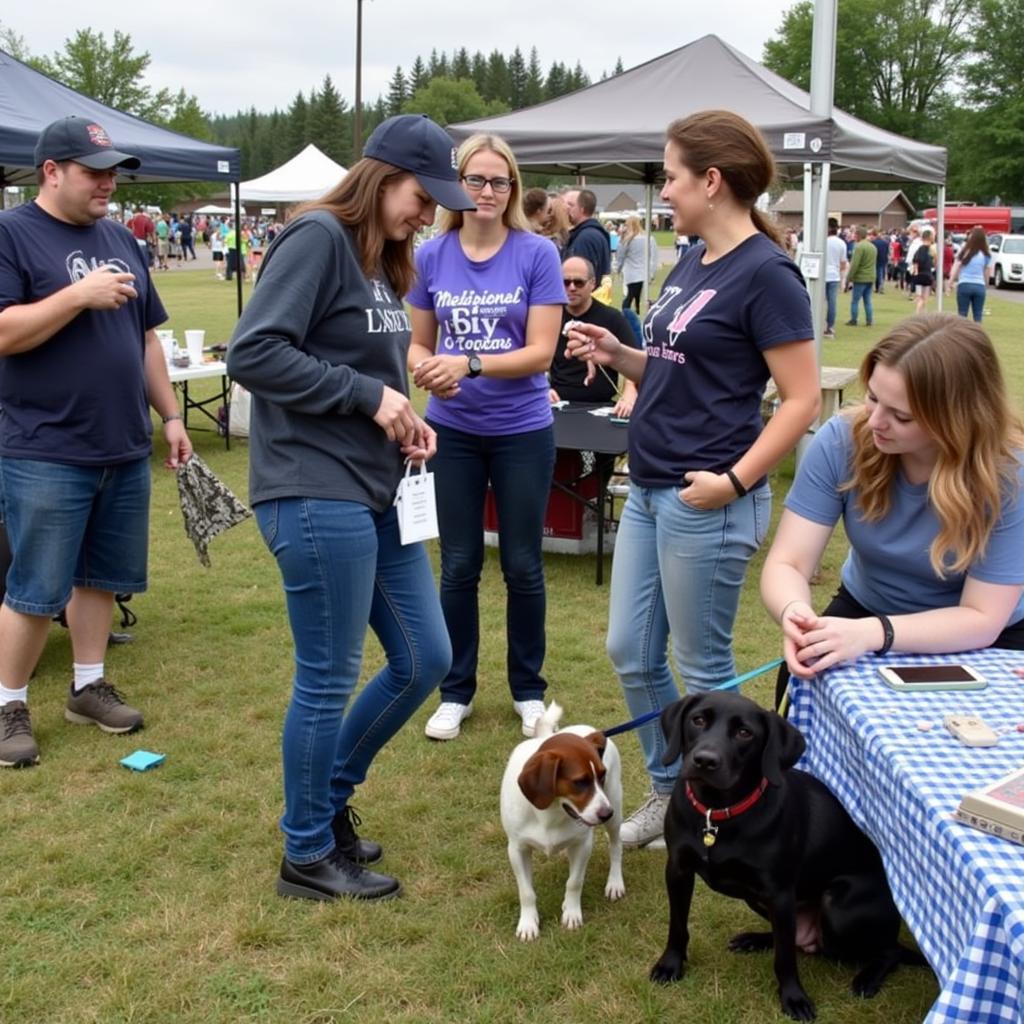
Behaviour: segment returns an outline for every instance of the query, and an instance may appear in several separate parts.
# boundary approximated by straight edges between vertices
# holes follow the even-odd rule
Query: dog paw
[[[659,984],[668,984],[679,980],[683,975],[685,968],[685,960],[676,954],[667,952],[654,964],[649,973],[650,980]]]
[[[539,937],[539,917],[535,914],[531,916],[525,915],[520,918],[516,928],[516,937],[522,941],[526,942],[533,941]]]
[[[781,1007],[784,1014],[794,1020],[807,1021],[813,1020],[817,1017],[814,1004],[798,984],[780,993]]]
[[[728,941],[728,949],[733,952],[742,953],[760,952],[770,950],[773,946],[773,937],[771,932],[743,932],[735,935]]]
[[[626,891],[624,882],[621,877],[616,879],[609,878],[605,886],[604,894],[607,899],[613,901],[620,899],[625,896]]]
[[[582,911],[578,909],[563,909],[561,920],[562,926],[569,930],[575,930],[581,928],[583,924],[583,918]]]

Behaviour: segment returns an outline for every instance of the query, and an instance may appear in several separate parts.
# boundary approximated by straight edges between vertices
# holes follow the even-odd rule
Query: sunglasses
[[[587,278],[563,278],[563,284],[565,288],[573,287],[578,288],[584,287],[591,279]]]
[[[491,178],[487,178],[480,175],[464,175],[461,179],[465,186],[469,189],[475,191],[481,191],[485,186],[490,185],[494,193],[505,193],[510,190],[513,180],[508,177],[499,176]]]

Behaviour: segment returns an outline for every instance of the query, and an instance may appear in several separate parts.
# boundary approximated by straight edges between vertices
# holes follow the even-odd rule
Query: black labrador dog
[[[669,743],[663,761],[669,764],[682,754],[682,768],[666,814],[665,836],[668,853],[666,877],[670,914],[667,946],[649,974],[655,983],[677,981],[684,972],[689,937],[688,920],[696,873],[715,891],[742,900],[771,923],[771,932],[740,933],[728,945],[736,953],[774,949],[774,965],[783,1013],[797,1020],[814,1020],[814,1005],[799,982],[797,948],[865,965],[852,982],[853,993],[863,997],[875,996],[886,976],[900,964],[924,964],[923,958],[898,944],[900,922],[877,849],[857,827],[831,792],[813,776],[791,768],[806,747],[802,733],[780,716],[735,693],[718,691],[684,698],[663,710],[660,724]]]

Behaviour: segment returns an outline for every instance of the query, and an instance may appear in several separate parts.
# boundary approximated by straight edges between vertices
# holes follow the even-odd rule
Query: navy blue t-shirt
[[[85,310],[43,344],[25,352],[0,358],[0,455],[79,465],[115,464],[146,456],[151,452],[151,427],[144,370],[145,332],[168,319],[130,230],[106,218],[84,227],[61,222],[31,202],[0,214],[0,310],[41,300],[74,283],[103,264],[119,272],[132,272],[138,297],[117,310]]]
[[[723,471],[733,465],[755,441],[762,427],[760,405],[769,372],[761,351],[775,346],[814,338],[809,298],[798,268],[766,235],[758,233],[709,265],[702,264],[705,246],[690,247],[670,273],[643,323],[647,361],[629,431],[630,479],[644,487],[683,486],[683,473],[693,470]]]

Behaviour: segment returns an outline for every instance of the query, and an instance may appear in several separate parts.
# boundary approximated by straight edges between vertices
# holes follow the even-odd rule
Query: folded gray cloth
[[[251,516],[251,512],[226,486],[194,452],[187,462],[180,464],[177,470],[177,480],[186,535],[192,540],[202,564],[208,568],[211,564],[207,549],[210,542],[215,536]]]

